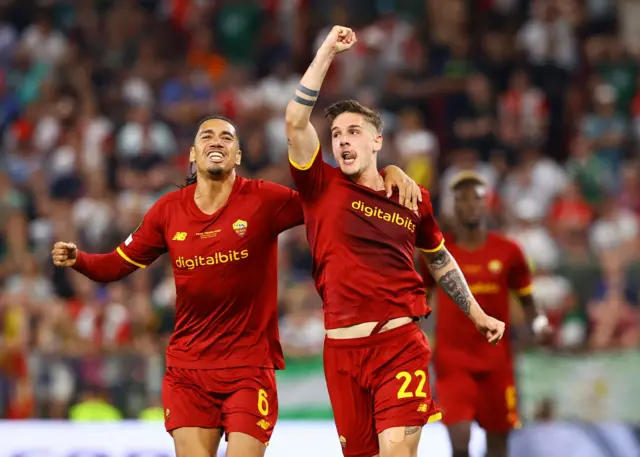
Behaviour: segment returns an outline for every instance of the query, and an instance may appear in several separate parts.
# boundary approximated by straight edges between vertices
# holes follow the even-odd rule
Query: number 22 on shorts
[[[426,373],[422,370],[415,371],[413,376],[408,372],[404,371],[400,372],[396,375],[396,379],[402,380],[402,384],[399,389],[397,395],[397,399],[417,397],[426,398],[427,394],[423,390],[425,384],[427,379]],[[411,383],[414,377],[419,378],[418,385],[414,392],[408,390]]]
[[[260,389],[258,392],[258,401],[257,406],[259,411],[261,415],[266,416],[267,416],[269,412],[269,408],[268,397],[267,393],[264,389]]]

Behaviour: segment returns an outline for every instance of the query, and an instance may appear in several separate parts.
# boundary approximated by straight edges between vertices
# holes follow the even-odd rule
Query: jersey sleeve
[[[508,274],[508,280],[509,288],[514,291],[520,296],[530,295],[533,291],[532,282],[532,274],[524,254],[520,247],[514,243],[512,251],[513,251],[511,263]]]
[[[166,221],[164,199],[161,199],[152,206],[150,210],[146,213],[140,225],[128,236],[126,240],[117,247],[116,251],[122,258],[131,264],[139,268],[145,268],[155,261],[159,257],[167,251],[167,245],[164,233],[165,219]]]
[[[311,160],[308,164],[297,164],[289,156],[290,170],[295,186],[303,201],[311,201],[318,197],[322,192],[326,183],[331,167],[324,162],[322,152],[321,146],[319,143]]]
[[[419,206],[420,218],[417,229],[416,244],[417,248],[424,252],[431,253],[436,252],[444,246],[444,238],[435,218],[429,192],[425,189],[421,187],[422,193],[422,201]]]
[[[138,267],[128,262],[115,250],[107,254],[91,254],[80,251],[78,251],[76,262],[72,268],[92,280],[101,283],[107,283],[120,280],[138,269]]]
[[[267,214],[267,219],[271,232],[277,235],[293,227],[303,224],[304,220],[302,205],[298,192],[284,186],[269,182],[262,181],[258,181],[258,190],[265,200],[270,209]]]

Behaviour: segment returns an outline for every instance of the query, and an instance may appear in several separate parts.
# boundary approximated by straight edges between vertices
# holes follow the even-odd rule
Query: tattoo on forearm
[[[466,315],[470,315],[471,299],[471,295],[467,284],[460,270],[456,268],[456,269],[447,272],[439,278],[438,283],[442,289],[447,295]]]
[[[315,105],[315,100],[309,100],[301,97],[296,94],[293,99],[295,102],[305,106],[312,107]]]
[[[405,435],[411,435],[417,433],[419,430],[420,432],[421,427],[417,426],[406,426],[405,429]]]
[[[318,55],[316,55],[312,61],[309,66],[309,68],[313,68],[316,64],[317,63]]]
[[[301,92],[301,93],[310,97],[318,97],[320,91],[316,90],[310,89],[301,84],[299,84],[298,88],[297,86],[297,91]]]
[[[428,265],[431,272],[434,273],[449,265],[452,258],[449,252],[444,248],[442,248],[432,257],[428,259]]]

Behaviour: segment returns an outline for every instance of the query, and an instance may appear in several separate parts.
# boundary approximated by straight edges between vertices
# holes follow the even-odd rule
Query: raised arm
[[[351,29],[335,25],[317,52],[315,57],[302,78],[293,98],[289,103],[286,110],[286,129],[289,146],[288,154],[291,164],[299,170],[304,170],[311,167],[319,150],[319,140],[316,130],[310,122],[311,113],[319,95],[319,92],[327,72],[336,54],[352,47],[356,41],[355,33]]]

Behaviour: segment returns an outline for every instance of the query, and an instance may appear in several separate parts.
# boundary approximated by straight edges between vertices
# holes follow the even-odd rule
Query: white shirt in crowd
[[[53,30],[48,34],[44,34],[40,28],[35,25],[30,25],[23,33],[21,41],[22,47],[28,52],[31,57],[40,62],[56,65],[60,63],[67,53],[68,47],[66,38],[58,30]]]
[[[619,247],[623,244],[637,238],[640,231],[640,225],[637,216],[632,212],[625,209],[620,209],[613,219],[598,219],[592,226],[590,232],[590,243],[592,248],[596,251],[602,251]]]
[[[396,136],[395,145],[396,151],[404,158],[412,158],[419,155],[426,155],[432,160],[437,158],[439,149],[437,137],[434,134],[427,130],[417,130],[419,131],[405,132],[401,132]]]
[[[552,63],[566,70],[571,70],[577,65],[577,47],[573,29],[570,23],[566,19],[559,18],[551,22],[544,22],[537,19],[532,19],[525,24],[518,33],[517,38],[517,45],[526,52],[531,63],[538,65]]]

